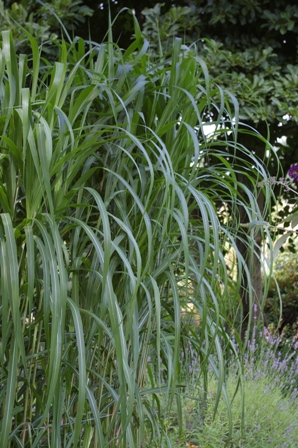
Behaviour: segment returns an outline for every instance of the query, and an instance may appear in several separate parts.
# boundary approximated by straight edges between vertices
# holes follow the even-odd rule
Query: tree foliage
[[[73,1],[65,0],[57,0],[49,2],[45,2],[32,0],[26,1],[22,0],[16,1],[0,0],[0,23],[1,29],[10,29],[12,33],[14,40],[20,51],[25,52],[30,51],[30,47],[26,33],[30,33],[37,41],[40,45],[46,42],[45,48],[48,55],[51,54],[56,47],[51,48],[49,43],[54,43],[63,33],[67,32],[72,33],[77,27],[85,22],[86,18],[92,16],[93,10],[83,3],[83,0],[77,0]]]
[[[142,11],[145,17],[144,31],[155,44],[156,49],[161,42],[163,49],[172,43],[173,36],[180,35],[186,43],[195,43],[207,65],[209,72],[231,91],[237,93],[241,107],[241,118],[257,127],[262,133],[269,136],[271,142],[279,148],[280,160],[286,170],[298,157],[297,137],[298,101],[297,93],[298,73],[297,44],[298,32],[296,26],[298,15],[298,4],[294,1],[255,1],[249,2],[241,0],[231,2],[223,0],[192,2],[184,2],[184,6],[172,6],[164,15],[159,4],[153,8]],[[283,135],[287,136],[287,147],[276,140]],[[271,124],[267,135],[265,122]],[[271,169],[276,171],[275,163]]]
[[[286,333],[284,339],[290,336],[292,342],[293,336],[296,340],[297,334],[298,308],[297,304],[298,282],[298,266],[297,253],[294,254],[288,251],[285,251],[278,256],[275,262],[274,271],[275,269],[275,279],[272,278],[268,292],[268,296],[266,300],[265,311],[267,318],[267,325],[271,325],[275,331],[284,332]],[[282,300],[282,308],[280,308],[280,300]]]

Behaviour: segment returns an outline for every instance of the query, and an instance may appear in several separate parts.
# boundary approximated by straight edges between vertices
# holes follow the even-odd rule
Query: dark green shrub
[[[87,20],[85,18],[93,16],[93,10],[84,4],[83,0],[56,0],[49,2],[38,2],[34,0],[24,1],[25,0],[12,1],[0,1],[0,26],[2,30],[8,29],[11,30],[13,37],[19,51],[26,53],[30,51],[30,46],[27,34],[28,33],[36,39],[39,45],[46,43],[45,50],[47,54],[56,54],[57,47],[50,46],[58,42],[58,37],[61,37],[61,31],[64,30],[64,37],[67,32],[71,34]]]

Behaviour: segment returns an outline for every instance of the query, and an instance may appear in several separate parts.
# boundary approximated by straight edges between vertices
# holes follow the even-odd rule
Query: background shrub
[[[298,316],[298,259],[297,254],[286,250],[278,255],[274,264],[274,268],[275,280],[273,277],[271,280],[265,305],[265,315],[267,326],[271,326],[273,330],[277,330],[281,333],[283,331],[288,335],[294,336],[297,332]],[[282,315],[280,321],[280,307],[282,304]]]

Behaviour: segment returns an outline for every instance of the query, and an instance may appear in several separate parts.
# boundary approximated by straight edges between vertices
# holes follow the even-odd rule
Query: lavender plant
[[[211,374],[206,409],[202,414],[203,386],[197,380],[201,369],[199,360],[195,357],[190,348],[188,352],[189,380],[187,385],[182,394],[182,408],[185,419],[183,431],[179,434],[175,425],[176,413],[166,415],[167,432],[170,439],[175,441],[176,446],[210,447],[273,448],[295,448],[298,435],[298,392],[297,388],[298,368],[298,344],[296,340],[293,346],[284,356],[279,350],[281,337],[275,337],[266,329],[260,335],[255,328],[254,335],[248,343],[243,360],[243,377],[242,386],[245,399],[245,424],[242,425],[241,394],[234,394],[238,382],[239,358],[236,353],[232,353],[227,366],[226,394],[230,396],[232,402],[231,409],[233,416],[233,430],[232,437],[228,438],[228,420],[226,406],[223,399],[220,400],[217,415],[213,413],[214,404],[218,382],[217,378]],[[234,347],[238,353],[241,349],[234,338]],[[216,357],[208,359],[217,364]]]

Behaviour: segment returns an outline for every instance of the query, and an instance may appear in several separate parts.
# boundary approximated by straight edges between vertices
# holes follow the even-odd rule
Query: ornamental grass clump
[[[243,271],[250,277],[245,260],[239,255],[237,276],[231,279],[225,260],[226,245],[237,249],[236,239],[240,221],[238,207],[244,207],[250,220],[261,222],[270,204],[272,191],[270,185],[258,186],[259,181],[267,178],[266,166],[249,150],[236,142],[241,129],[237,100],[213,83],[195,49],[184,47],[179,39],[175,40],[171,52],[161,60],[155,61],[147,52],[149,44],[143,37],[135,20],[135,39],[125,52],[115,44],[110,29],[107,43],[99,44],[78,39],[55,42],[59,55],[54,64],[39,55],[42,50],[32,36],[25,34],[32,48],[29,54],[17,54],[10,31],[3,31],[0,52],[0,264],[1,268],[0,423],[2,447],[56,447],[133,448],[158,441],[159,446],[171,446],[166,434],[161,413],[161,399],[169,411],[181,396],[181,373],[180,354],[187,344],[200,361],[198,379],[203,378],[203,389],[207,395],[210,364],[218,381],[214,405],[215,411],[225,388],[226,371],[225,346],[234,347],[227,333],[226,309],[231,283],[239,293]],[[201,320],[196,330],[180,316],[186,297]],[[215,110],[214,131],[207,136],[204,130],[209,109]],[[227,433],[232,431],[231,402],[224,392],[228,418]],[[261,212],[256,201],[261,187],[266,203]],[[220,221],[217,210],[225,200],[227,217]],[[239,174],[254,186],[250,189],[237,179]],[[249,281],[246,293],[252,303],[253,291]],[[182,431],[183,417],[181,411],[178,415],[178,426]],[[249,129],[245,129],[257,138],[262,138]]]

